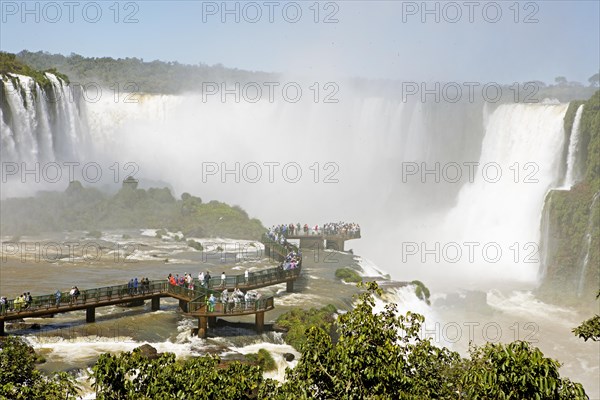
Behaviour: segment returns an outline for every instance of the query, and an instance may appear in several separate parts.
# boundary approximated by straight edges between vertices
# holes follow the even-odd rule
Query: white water
[[[588,224],[585,232],[584,239],[584,244],[582,248],[582,254],[584,254],[581,261],[581,267],[579,270],[579,276],[577,294],[580,297],[583,293],[587,270],[589,262],[589,255],[591,247],[592,237],[592,231],[594,222],[593,218],[595,214],[595,206],[597,201],[600,196],[600,191],[594,195],[592,202],[590,206]]]
[[[419,244],[419,251],[415,254],[405,253],[410,270],[435,285],[478,288],[493,287],[497,280],[535,283],[540,260],[539,249],[540,221],[544,198],[548,190],[556,186],[559,178],[560,160],[563,144],[562,121],[567,105],[502,105],[497,108],[489,118],[482,143],[481,155],[477,161],[479,166],[472,181],[463,185],[457,197],[455,206],[445,211],[419,214],[413,219],[402,220],[396,237]],[[438,246],[439,251],[430,251]]]
[[[576,326],[562,311],[536,301],[527,289],[534,286],[539,265],[540,218],[545,194],[558,184],[564,144],[563,120],[567,104],[481,106],[414,104],[354,93],[339,104],[289,103],[226,104],[204,103],[200,96],[141,96],[138,104],[117,104],[106,96],[97,103],[85,105],[88,125],[96,156],[110,166],[114,162],[134,162],[140,167],[138,176],[170,182],[178,193],[186,191],[202,196],[203,200],[217,199],[242,206],[268,226],[280,222],[345,220],[361,222],[363,238],[349,243],[365,258],[361,263],[365,275],[387,271],[397,280],[420,279],[442,298],[456,288],[480,289],[487,293],[487,304],[500,314],[505,333],[514,322],[544,321],[544,344],[552,356],[574,364],[568,352],[585,347],[571,338],[567,325]],[[23,118],[2,135],[2,159],[35,160],[54,157],[58,132],[41,129],[45,134],[33,136],[45,111],[21,108],[16,95],[10,110]],[[296,161],[301,167],[304,179],[293,185],[284,180],[279,169],[272,184],[265,175],[260,183],[236,182],[232,175],[202,177],[203,163],[242,163],[250,161],[259,163]],[[402,180],[402,162],[479,162],[472,182],[445,183]],[[389,294],[389,301],[398,301],[402,310],[413,310],[426,315],[428,324],[486,320],[484,315],[425,305],[406,287]],[[403,261],[403,244],[410,242],[434,249],[436,244],[458,243],[464,254],[456,264],[421,252]],[[183,327],[176,340],[158,341],[151,344],[188,355],[203,344],[184,341],[190,327]],[[308,291],[278,296],[277,301],[280,306],[294,306],[306,302],[319,302],[321,295]],[[62,143],[79,146],[76,120],[65,113]],[[79,345],[79,350],[89,355],[103,348],[129,349],[141,343],[93,345]],[[495,263],[482,258],[481,247],[491,242],[499,246],[503,256]],[[337,183],[324,183],[324,162],[335,162],[339,169],[335,176]],[[586,359],[586,351],[576,351],[591,367],[572,367],[572,371],[594,372],[598,364]],[[481,166],[496,164],[503,175],[494,183],[496,167],[484,175]],[[471,262],[465,242],[480,243]],[[320,162],[319,181],[314,183],[313,162]],[[438,342],[464,350],[442,334]],[[512,284],[525,289],[517,292],[506,291]],[[547,321],[559,320],[559,328]],[[534,311],[524,315],[523,307]]]
[[[18,85],[13,84],[12,80],[6,77],[2,80],[3,89],[7,100],[7,108],[0,111],[2,119],[2,146],[1,159],[5,161],[30,163],[60,160],[65,161],[80,161],[84,152],[86,130],[82,125],[80,113],[70,87],[65,85],[54,74],[46,73],[46,77],[51,81],[53,93],[40,87],[31,77],[15,74],[7,74],[18,81]],[[8,125],[3,118],[9,118],[12,122]]]
[[[580,123],[584,105],[580,105],[577,110],[574,119],[570,136],[567,159],[567,169],[565,177],[564,188],[570,188],[575,183],[579,177],[576,170],[579,140],[580,134]]]

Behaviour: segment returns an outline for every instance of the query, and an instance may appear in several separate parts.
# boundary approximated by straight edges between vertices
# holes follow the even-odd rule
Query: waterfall
[[[579,259],[581,260],[579,271],[579,275],[577,291],[577,296],[580,297],[582,296],[585,283],[585,278],[588,266],[590,249],[591,248],[592,236],[594,209],[596,203],[600,195],[600,192],[597,192],[594,196],[592,202],[590,206],[590,213],[586,230],[583,240],[583,244],[581,252]]]
[[[542,282],[546,275],[547,271],[550,248],[551,248],[550,239],[550,216],[552,204],[552,192],[550,192],[547,197],[544,208],[541,224],[541,230],[540,251],[541,255],[540,266],[538,273],[538,282]]]
[[[79,161],[85,150],[86,142],[85,138],[86,134],[85,122],[79,110],[78,102],[73,95],[72,89],[56,76],[49,73],[44,74],[51,83],[50,87],[42,87],[29,76],[10,73],[2,76],[2,82],[0,86],[2,98],[2,107],[0,107],[1,141],[2,146],[0,154],[1,161],[19,162],[29,164],[53,161]]]
[[[577,169],[577,160],[576,158],[579,150],[578,146],[580,133],[580,123],[584,105],[582,104],[577,109],[572,128],[570,136],[567,159],[567,168],[564,185],[565,188],[570,188],[580,178]]]
[[[404,263],[385,257],[391,248],[399,250],[403,243],[495,242],[502,246],[503,262],[476,266],[472,279],[506,277],[533,282],[539,265],[540,218],[546,192],[557,185],[564,143],[563,120],[567,104],[549,104],[425,103],[415,100],[403,103],[398,96],[364,95],[359,88],[345,87],[345,96],[336,104],[315,103],[310,97],[295,103],[262,100],[256,103],[204,101],[202,95],[138,95],[135,103],[116,103],[111,96],[104,96],[94,103],[76,103],[69,88],[57,78],[48,74],[56,101],[33,105],[32,95],[22,96],[20,88],[29,85],[41,90],[30,78],[20,79],[16,89],[10,79],[4,81],[9,106],[3,108],[2,152],[3,160],[49,160],[81,157],[88,140],[93,147],[92,157],[106,165],[135,163],[139,177],[169,182],[177,192],[201,193],[202,197],[242,205],[267,225],[286,220],[357,220],[371,236],[355,243],[355,250],[369,255],[396,279],[409,272],[417,278],[426,278],[420,257]],[[407,162],[430,169],[436,165],[476,163],[473,180],[467,180],[466,168],[459,183],[421,179],[420,173],[404,181],[403,168]],[[474,263],[460,264],[435,265],[429,274],[447,273],[449,277],[458,279],[473,272]],[[248,183],[243,168],[248,162],[261,166],[267,163],[280,163],[270,182],[268,168],[262,166],[262,180]],[[281,166],[288,162],[298,163],[302,177],[296,184],[285,180]],[[337,167],[334,184],[323,182],[333,170],[324,168],[325,163],[334,163]],[[203,175],[205,163],[214,163],[220,170],[216,175]],[[490,182],[492,172],[502,173],[499,182]],[[272,207],[281,200],[287,207]]]

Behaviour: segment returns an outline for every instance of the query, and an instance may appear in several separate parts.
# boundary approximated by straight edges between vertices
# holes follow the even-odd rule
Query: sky
[[[600,1],[485,1],[430,2],[412,1],[259,1],[255,2],[189,1],[83,1],[29,2],[1,0],[0,49],[16,53],[24,49],[65,54],[75,53],[90,57],[141,58],[146,61],[161,60],[192,64],[220,64],[235,68],[328,77],[360,77],[376,79],[498,82],[505,83],[541,80],[551,84],[557,75],[587,84],[588,78],[598,71],[600,63]]]

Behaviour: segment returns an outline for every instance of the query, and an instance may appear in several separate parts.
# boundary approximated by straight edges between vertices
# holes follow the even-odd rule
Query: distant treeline
[[[16,59],[36,70],[43,71],[52,69],[66,75],[72,82],[83,84],[95,83],[104,87],[113,87],[120,84],[120,90],[156,94],[176,94],[188,92],[201,92],[204,83],[226,83],[238,82],[242,85],[249,82],[278,82],[282,79],[279,74],[227,68],[220,64],[209,66],[205,64],[189,65],[176,62],[152,61],[148,62],[138,58],[85,57],[74,53],[68,56],[40,51],[34,52],[24,50],[16,54]],[[492,103],[516,102],[521,103],[536,103],[548,98],[564,102],[589,99],[599,86],[599,76],[597,72],[589,78],[586,84],[570,81],[564,76],[555,77],[553,84],[533,79],[527,82],[497,83],[492,81],[486,82],[413,82],[409,80],[387,79],[348,78],[341,82],[335,82],[341,90],[351,86],[353,91],[364,95],[382,96],[406,101],[406,96],[410,99],[423,100],[420,94],[429,91],[439,92],[437,102],[455,103],[457,87],[462,93],[458,97],[460,102],[473,102],[469,97],[469,91],[473,91],[475,102],[484,101]],[[322,77],[324,83],[331,80],[337,80],[335,76]],[[434,94],[425,95],[427,101],[435,101]]]
[[[192,91],[201,91],[203,82],[262,82],[277,79],[277,75],[261,72],[248,71],[232,68],[227,68],[220,64],[209,66],[205,64],[191,65],[181,64],[177,62],[147,61],[137,58],[116,59],[109,57],[85,57],[73,53],[68,56],[39,51],[35,52],[24,50],[16,54],[17,59],[37,70],[47,70],[53,68],[68,76],[72,82],[84,84],[94,82],[106,88],[116,84],[124,85],[131,82],[137,85],[136,92],[149,93],[174,94]]]
[[[240,206],[232,206],[216,201],[205,203],[198,197],[185,193],[179,199],[175,199],[168,188],[137,189],[137,181],[128,179],[114,196],[107,195],[94,188],[87,188],[77,181],[72,181],[64,192],[40,192],[35,197],[7,199],[1,202],[0,215],[2,222],[2,234],[15,236],[69,230],[100,231],[114,229],[139,228],[164,228],[174,232],[181,231],[185,236],[202,237],[219,236],[240,239],[259,239],[266,230],[258,219],[251,218]]]

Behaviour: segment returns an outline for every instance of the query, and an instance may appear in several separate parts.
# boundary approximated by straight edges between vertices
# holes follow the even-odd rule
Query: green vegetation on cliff
[[[343,267],[345,268],[340,268],[335,271],[335,277],[340,280],[351,283],[355,283],[362,282],[362,278],[356,271],[351,268],[347,267]]]
[[[598,198],[600,190],[600,90],[586,102],[575,102],[571,104],[565,116],[565,132],[570,132],[577,108],[584,103],[580,126],[580,135],[578,149],[578,166],[584,178],[569,190],[554,190],[549,193],[545,202],[542,225],[542,232],[547,232],[547,237],[543,237],[542,248],[545,256],[542,267],[545,271],[540,287],[539,292],[543,299],[564,304],[590,306],[600,286],[600,202]]]
[[[326,332],[331,333],[337,310],[334,305],[330,304],[320,309],[312,308],[309,310],[294,309],[278,317],[275,324],[288,330],[283,337],[285,341],[299,351],[301,351],[303,346],[306,342],[306,337],[305,332],[312,327],[316,327]]]
[[[215,236],[250,239],[259,239],[265,230],[260,221],[252,218],[239,206],[232,206],[216,201],[205,203],[198,197],[184,193],[180,200],[175,199],[168,188],[137,189],[137,186],[124,181],[123,187],[113,196],[108,196],[93,188],[84,188],[78,180],[70,183],[65,192],[41,192],[36,197],[8,199],[1,202],[2,233],[17,235],[66,230],[84,230],[92,232],[111,229],[163,227],[173,231],[181,231],[186,236],[200,237]],[[189,246],[199,249],[196,243],[189,242]]]
[[[46,77],[45,72],[52,73],[67,83],[69,83],[69,80],[67,76],[58,72],[54,67],[43,68],[39,70],[33,68],[18,59],[15,54],[8,53],[0,51],[0,76],[6,76],[7,73],[19,74],[31,77],[42,87],[47,88],[51,86],[50,80]]]

